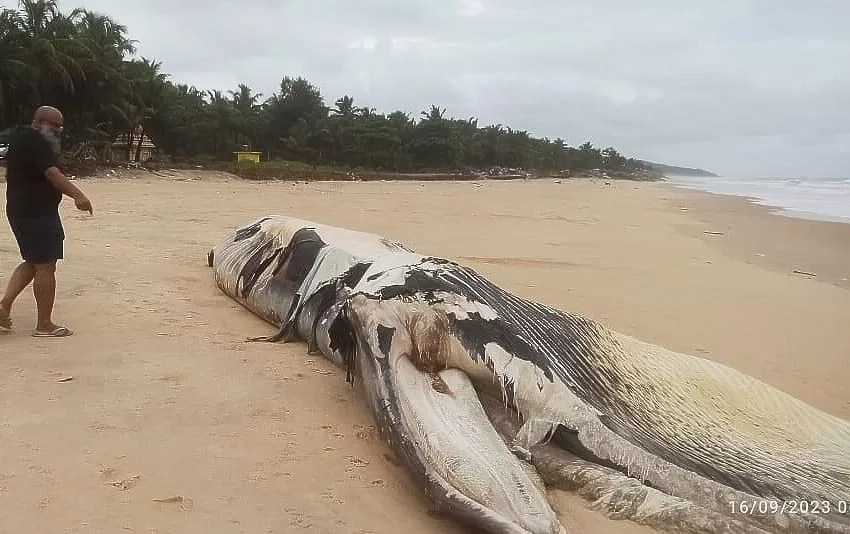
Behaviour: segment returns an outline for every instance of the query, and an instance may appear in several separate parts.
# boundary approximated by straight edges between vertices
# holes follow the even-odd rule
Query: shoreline
[[[680,187],[667,182],[672,193],[667,201],[675,209],[686,209],[690,215],[715,229],[706,231],[721,231],[723,235],[704,234],[704,237],[714,237],[713,244],[721,252],[746,263],[752,263],[774,271],[794,275],[814,278],[850,290],[850,224],[844,222],[817,218],[792,216],[775,207],[757,202],[750,197]]]
[[[783,267],[799,254],[828,263],[844,259],[829,254],[846,236],[827,224],[782,218],[736,199],[674,188],[667,183],[593,179],[456,182],[256,182],[201,169],[163,177],[144,171],[79,181],[96,206],[94,217],[77,212],[66,199],[61,207],[67,235],[66,258],[58,268],[56,319],[77,332],[62,341],[29,337],[36,311],[30,290],[23,293],[13,309],[14,331],[0,333],[0,403],[6,447],[0,458],[0,531],[57,532],[82,524],[99,531],[260,532],[312,527],[318,531],[392,533],[403,523],[408,534],[463,533],[465,528],[430,514],[431,504],[396,461],[377,431],[360,387],[346,384],[343,372],[299,343],[247,344],[244,338],[274,333],[272,327],[220,293],[205,262],[208,249],[235,228],[270,212],[386,235],[422,252],[460,261],[516,295],[592,318],[624,334],[674,350],[729,365],[835,416],[850,420],[848,291],[825,280],[792,274]],[[651,534],[653,530],[632,522],[607,519],[574,493],[552,490],[551,500],[567,529],[588,534]],[[19,259],[8,225],[0,225],[0,275],[5,279]],[[752,262],[753,246],[783,235],[785,247],[763,258],[779,267]],[[190,514],[168,499],[178,496],[193,504]]]
[[[792,218],[846,224],[850,225],[850,215],[834,215],[811,210],[786,206],[775,200],[753,194],[733,192],[725,192],[708,189],[707,184],[688,183],[689,177],[673,176],[675,177],[665,177],[664,181],[679,189],[726,196],[748,200],[751,204],[766,208],[774,214]],[[786,178],[780,180],[787,182],[795,180],[794,178]],[[833,179],[826,179],[823,183],[832,183]],[[810,183],[818,183],[817,179]]]

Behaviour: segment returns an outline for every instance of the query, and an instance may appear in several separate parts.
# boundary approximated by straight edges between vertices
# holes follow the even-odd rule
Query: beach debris
[[[59,371],[53,370],[48,370],[47,373],[51,379],[55,382],[59,383],[72,381],[74,379],[73,376],[65,374]]]
[[[155,502],[167,504],[180,504],[179,508],[184,511],[190,511],[193,507],[193,503],[192,499],[188,498],[187,498],[180,495],[166,498],[154,498],[153,501]]]
[[[123,477],[119,475],[119,469],[112,467],[103,467],[101,470],[101,478],[105,483],[122,491],[126,491],[134,487],[140,478],[140,474],[134,474],[127,477]]]
[[[531,174],[524,170],[516,168],[493,167],[483,171],[474,172],[474,174],[482,177],[489,176],[493,176],[517,178],[526,178]]]
[[[136,474],[126,479],[111,481],[110,485],[122,491],[127,491],[136,485],[136,483],[140,478],[140,474]]]
[[[818,275],[815,273],[813,273],[805,271],[795,269],[791,272],[798,274],[812,277],[816,277]]]
[[[705,234],[712,235],[724,235],[724,233],[719,231],[704,231]]]

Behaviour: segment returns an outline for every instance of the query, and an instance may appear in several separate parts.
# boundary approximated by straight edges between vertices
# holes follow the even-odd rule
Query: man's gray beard
[[[39,130],[43,137],[47,140],[55,154],[59,154],[61,151],[61,141],[58,135],[51,131],[45,128]]]

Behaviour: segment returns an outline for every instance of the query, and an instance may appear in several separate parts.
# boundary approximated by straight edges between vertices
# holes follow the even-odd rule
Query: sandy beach
[[[61,207],[67,235],[66,260],[59,265],[55,320],[77,332],[67,339],[32,339],[36,311],[31,291],[24,292],[13,310],[14,329],[0,336],[0,533],[127,532],[191,534],[312,532],[357,533],[462,533],[467,529],[429,513],[430,505],[377,434],[359,388],[345,384],[345,374],[297,344],[245,344],[243,339],[275,330],[220,293],[206,264],[207,250],[235,228],[265,214],[280,213],[382,234],[424,252],[459,260],[519,295],[594,318],[619,331],[673,349],[722,362],[761,379],[830,413],[850,420],[850,225],[785,218],[742,200],[677,189],[668,184],[586,180],[486,182],[257,183],[199,170],[168,177],[126,171],[119,177],[85,179],[78,183],[94,202],[94,216],[77,212],[66,198]],[[551,499],[568,531],[585,534],[654,532],[633,522],[608,520],[575,496],[553,490]],[[19,254],[5,218],[0,225],[0,277],[4,286]]]

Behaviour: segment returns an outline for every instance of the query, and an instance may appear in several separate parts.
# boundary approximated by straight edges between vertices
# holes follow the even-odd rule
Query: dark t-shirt
[[[30,217],[56,213],[63,194],[55,188],[45,175],[46,169],[57,165],[57,155],[53,152],[49,143],[37,130],[29,127],[23,127],[11,138],[7,156],[6,183],[6,205],[7,215],[11,217]]]

